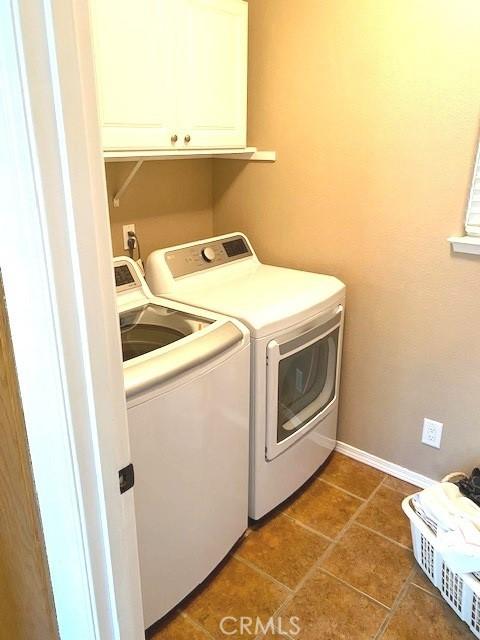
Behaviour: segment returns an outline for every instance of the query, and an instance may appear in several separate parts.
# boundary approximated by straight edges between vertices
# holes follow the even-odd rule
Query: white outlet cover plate
[[[428,418],[424,418],[422,437],[422,443],[436,448],[440,448],[443,429],[443,423]]]
[[[131,224],[127,225],[123,225],[122,230],[123,234],[123,238],[124,250],[128,250],[128,232],[131,231],[135,232],[135,226],[134,224]]]

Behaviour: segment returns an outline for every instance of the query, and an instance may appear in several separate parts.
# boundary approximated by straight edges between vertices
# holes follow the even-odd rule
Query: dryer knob
[[[212,262],[215,258],[215,252],[213,248],[211,247],[205,247],[201,252],[201,254],[203,258],[206,262]]]

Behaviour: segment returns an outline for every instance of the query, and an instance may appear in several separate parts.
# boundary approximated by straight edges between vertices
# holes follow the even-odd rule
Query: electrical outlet
[[[422,443],[436,448],[440,448],[441,441],[443,428],[443,423],[438,422],[429,418],[425,418],[423,425],[422,439]]]
[[[129,249],[128,242],[128,232],[131,231],[135,232],[135,226],[134,224],[131,224],[127,225],[123,225],[122,229],[123,233],[123,238],[124,250],[128,250]]]

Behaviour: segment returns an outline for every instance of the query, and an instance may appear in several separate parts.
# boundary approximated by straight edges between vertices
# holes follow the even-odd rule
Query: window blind
[[[472,182],[472,185],[469,199],[466,216],[465,228],[467,235],[474,236],[480,236],[480,145],[479,148],[476,159]]]

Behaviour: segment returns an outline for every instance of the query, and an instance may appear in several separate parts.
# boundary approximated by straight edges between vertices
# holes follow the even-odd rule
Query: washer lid
[[[124,365],[124,382],[127,399],[131,399],[135,395],[147,392],[176,377],[190,372],[196,367],[212,362],[214,358],[222,355],[231,348],[241,343],[244,336],[241,330],[230,320],[216,322],[207,328],[186,339],[132,359]]]
[[[243,270],[227,269],[210,274],[201,274],[178,281],[175,289],[164,294],[168,298],[211,310],[240,319],[249,327],[254,337],[258,338],[283,329],[314,315],[343,298],[345,290],[344,284],[335,277],[256,263]]]

